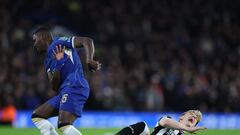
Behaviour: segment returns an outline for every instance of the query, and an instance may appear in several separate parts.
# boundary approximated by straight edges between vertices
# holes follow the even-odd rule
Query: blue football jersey
[[[46,57],[44,61],[45,70],[48,72],[53,73],[55,69],[57,61],[55,58],[54,53],[55,50],[56,52],[56,46],[60,45],[65,46],[66,50],[65,51],[64,58],[62,59],[66,59],[63,65],[60,70],[60,75],[61,79],[60,84],[60,89],[66,86],[74,86],[78,87],[89,88],[89,86],[84,76],[83,72],[83,68],[79,57],[77,51],[74,47],[74,37],[55,37],[52,42],[49,46],[48,48]]]

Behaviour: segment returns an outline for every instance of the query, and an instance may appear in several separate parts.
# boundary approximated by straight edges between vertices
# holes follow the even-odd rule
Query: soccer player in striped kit
[[[180,116],[180,117],[178,121],[174,120],[170,117],[168,116],[164,116],[160,118],[155,127],[151,135],[183,135],[185,132],[194,133],[197,131],[207,129],[204,127],[197,127],[198,122],[201,121],[202,117],[202,113],[198,110],[190,110],[185,112]],[[144,122],[139,122],[137,123],[124,128],[115,135],[150,135],[150,132],[148,127],[146,123]]]

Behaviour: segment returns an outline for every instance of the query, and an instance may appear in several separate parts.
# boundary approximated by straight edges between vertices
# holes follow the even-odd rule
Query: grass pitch
[[[35,128],[18,128],[4,127],[0,127],[0,135],[40,135],[40,132]],[[121,129],[115,129],[109,128],[103,129],[85,128],[79,130],[84,134],[82,135],[115,135],[113,134],[120,130]],[[240,135],[240,130],[208,130],[204,131],[201,131],[196,134],[200,135]],[[61,134],[59,133],[59,135],[63,135]]]

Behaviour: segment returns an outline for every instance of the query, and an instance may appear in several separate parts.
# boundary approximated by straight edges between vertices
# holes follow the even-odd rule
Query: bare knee
[[[47,117],[40,115],[42,114],[38,114],[35,112],[33,112],[31,116],[32,120],[34,118],[38,118],[47,119]]]
[[[58,128],[60,128],[68,125],[72,125],[74,121],[75,121],[77,117],[73,114],[69,112],[64,111],[60,111],[59,114],[58,124]]]

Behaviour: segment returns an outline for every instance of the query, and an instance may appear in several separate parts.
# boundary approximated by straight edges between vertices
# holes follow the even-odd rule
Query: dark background
[[[239,9],[240,1],[234,0],[122,0],[115,1],[111,0],[33,0],[0,0],[0,104],[0,108],[13,103],[17,109],[33,109],[44,102],[55,94],[50,88],[43,66],[43,58],[39,57],[34,50],[31,35],[36,27],[43,24],[51,27],[55,35],[65,35],[70,36],[75,35],[88,36],[94,39],[96,50],[96,59],[103,63],[102,71],[94,73],[85,72],[91,87],[91,94],[85,109],[90,110],[122,110],[145,111],[184,111],[188,109],[199,109],[204,112],[240,112],[240,64],[239,60],[240,50],[240,30]],[[79,54],[84,57],[84,51],[80,49]]]

